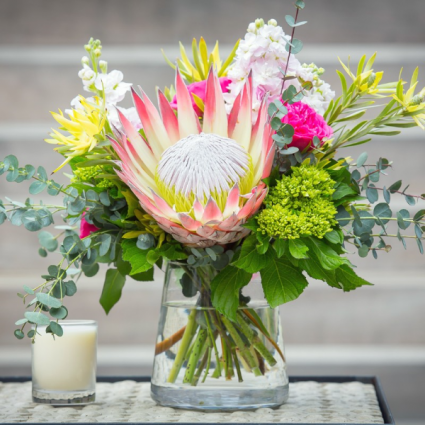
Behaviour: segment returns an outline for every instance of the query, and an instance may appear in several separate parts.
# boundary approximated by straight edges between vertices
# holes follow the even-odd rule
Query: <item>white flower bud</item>
[[[264,26],[264,21],[261,17],[261,19],[257,19],[255,20],[255,24],[257,28],[260,28]]]
[[[87,52],[90,52],[92,48],[90,44],[86,44],[84,47]]]
[[[102,73],[107,74],[107,62],[103,60],[100,60],[99,62],[99,66],[102,72]]]
[[[88,57],[87,56],[83,56],[81,60],[81,62],[83,66],[85,65],[89,65],[90,61]]]
[[[94,52],[94,53],[96,57],[100,57],[101,55],[101,50],[100,48],[96,48]]]
[[[256,31],[256,27],[255,23],[250,23],[248,27],[247,32],[255,33]]]
[[[277,21],[275,19],[271,19],[268,21],[268,25],[271,25],[276,27],[277,25]]]

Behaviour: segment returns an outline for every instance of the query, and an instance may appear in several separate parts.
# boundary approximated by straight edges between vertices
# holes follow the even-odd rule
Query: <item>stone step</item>
[[[89,2],[78,0],[67,3],[44,0],[24,0],[25,7],[13,0],[3,0],[0,4],[0,39],[2,43],[18,44],[74,44],[85,42],[91,36],[101,38],[105,44],[138,44],[145,42],[165,43],[174,40],[191,41],[192,37],[202,35],[208,40],[214,40],[219,37],[224,42],[231,42],[244,35],[248,23],[261,16],[266,20],[274,18],[289,31],[284,19],[285,14],[294,14],[294,8],[291,2],[246,0],[203,2],[192,0],[158,0],[154,2],[133,0],[126,0],[125,5],[112,1],[93,0]],[[359,0],[355,2],[335,2],[331,0],[316,0],[308,3],[300,15],[300,19],[309,21],[307,25],[297,29],[297,36],[306,43],[317,42],[384,42],[423,42],[425,34],[422,22],[423,4],[421,0],[402,2],[395,0],[375,0],[373,8],[368,0]]]
[[[313,281],[296,302],[285,304],[281,308],[284,337],[287,344],[379,344],[408,346],[424,344],[424,334],[425,312],[423,308],[423,301],[425,294],[425,282],[418,270],[405,273],[386,273],[370,270],[359,270],[359,274],[375,283],[373,287],[364,287],[348,293],[329,287],[322,282]],[[104,270],[93,278],[82,278],[78,283],[79,290],[75,296],[65,299],[65,304],[69,310],[71,319],[79,319],[90,318],[99,322],[99,344],[151,344],[155,341],[161,298],[163,273],[157,269],[155,282],[138,282],[128,279],[120,301],[106,317],[98,301],[102,290]],[[0,295],[3,307],[0,311],[0,345],[8,347],[20,347],[24,344],[13,336],[14,322],[22,317],[24,310],[21,299],[16,296],[16,292],[21,292],[23,284],[33,287],[39,282],[38,273],[15,273],[2,273],[0,280]]]

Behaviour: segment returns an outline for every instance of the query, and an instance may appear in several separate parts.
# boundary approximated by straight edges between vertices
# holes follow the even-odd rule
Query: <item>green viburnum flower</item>
[[[94,166],[78,168],[73,169],[73,177],[71,180],[72,183],[95,183],[97,187],[105,188],[113,187],[114,183],[108,179],[98,179],[97,176],[105,173],[105,168],[99,165]]]
[[[334,189],[334,182],[326,171],[310,166],[292,167],[293,173],[289,176],[283,176],[276,186],[272,188],[265,202],[266,208],[259,215],[257,220],[262,233],[273,237],[287,239],[295,239],[305,236],[314,236],[321,238],[337,224],[335,217],[337,211],[331,199]]]

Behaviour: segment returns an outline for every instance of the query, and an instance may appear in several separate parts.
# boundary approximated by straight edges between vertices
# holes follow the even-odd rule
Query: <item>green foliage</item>
[[[271,250],[271,261],[265,268],[260,271],[264,293],[265,296],[268,302],[271,307],[276,307],[281,304],[294,300],[304,291],[308,284],[300,269],[296,267],[285,257],[278,258]]]
[[[236,312],[239,306],[239,296],[240,290],[250,282],[252,275],[244,270],[228,264],[219,274],[217,274],[211,283],[211,298],[213,306],[221,313],[230,319],[236,322]]]
[[[114,305],[118,302],[121,297],[122,292],[125,282],[125,277],[120,273],[118,269],[110,269],[106,271],[105,280],[101,296],[99,301],[103,308],[106,314],[108,314]]]
[[[255,273],[266,267],[270,260],[270,256],[266,254],[260,254],[257,249],[258,243],[256,234],[253,234],[244,240],[240,254],[238,258],[232,265],[242,269],[251,274]]]

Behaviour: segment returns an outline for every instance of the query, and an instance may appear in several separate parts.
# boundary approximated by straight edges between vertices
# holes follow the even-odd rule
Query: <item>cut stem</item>
[[[187,350],[193,337],[194,332],[193,332],[196,325],[196,309],[193,309],[189,316],[187,325],[182,338],[181,344],[178,351],[169,375],[167,382],[171,383],[175,382],[182,366]]]
[[[200,329],[196,338],[195,343],[186,368],[186,372],[182,383],[192,383],[193,377],[194,377],[195,369],[202,354],[202,350],[204,346],[207,336],[207,331],[204,329]]]

